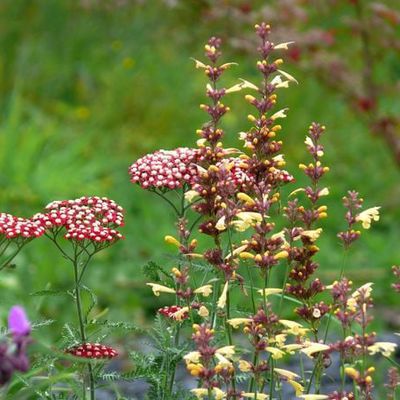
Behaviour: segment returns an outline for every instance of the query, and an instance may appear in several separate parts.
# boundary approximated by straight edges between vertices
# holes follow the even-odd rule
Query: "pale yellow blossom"
[[[155,296],[159,296],[161,292],[162,293],[175,293],[175,289],[170,288],[159,284],[153,283],[147,283],[146,285],[150,286],[152,289]]]
[[[269,399],[269,395],[261,393],[242,392],[241,395],[242,397],[251,398],[249,399],[265,400]]]
[[[305,394],[298,396],[298,397],[305,400],[324,400],[330,398],[326,395],[320,394]]]
[[[288,379],[288,381],[287,382],[293,387],[295,391],[295,395],[298,397],[299,396],[301,396],[304,391],[304,387],[298,382],[292,379]]]
[[[208,317],[209,315],[209,311],[205,306],[201,306],[198,311],[198,315],[204,318]]]
[[[305,230],[300,233],[300,235],[307,238],[312,242],[316,241],[319,237],[322,232],[322,228],[317,228],[319,229],[311,230]]]
[[[204,297],[208,297],[212,292],[212,285],[208,284],[203,286],[202,286],[194,290],[195,295],[196,294],[200,294],[204,296]]]
[[[235,353],[235,346],[231,345],[227,345],[229,346],[225,346],[218,349],[216,351],[217,354],[220,354],[224,356],[229,357],[233,356]]]
[[[281,43],[273,46],[275,50],[280,49],[288,50],[288,45],[295,43],[294,41],[291,41],[287,42]]]
[[[247,318],[233,318],[226,321],[232,326],[232,327],[236,329],[237,328],[241,325],[243,324],[247,324],[251,322],[251,319]]]
[[[173,319],[175,319],[177,321],[182,321],[182,320],[188,312],[189,311],[189,307],[185,306],[187,307],[183,307],[179,310],[172,314]]]
[[[319,352],[327,350],[330,348],[328,345],[321,343],[309,343],[306,347],[301,350],[301,352],[305,354],[309,357],[312,358],[312,355]]]
[[[381,353],[382,355],[386,357],[390,357],[392,353],[396,350],[397,345],[396,343],[388,342],[375,342],[372,346],[368,346],[368,350],[371,355],[373,355],[377,353]]]
[[[265,350],[271,353],[271,357],[276,360],[282,358],[285,354],[285,352],[279,349],[272,347],[266,347]]]
[[[184,356],[183,357],[186,363],[198,363],[200,362],[200,358],[201,356],[200,352],[196,351],[191,351],[193,352],[190,352]]]
[[[238,366],[240,371],[243,372],[250,372],[252,367],[250,363],[248,361],[244,360],[239,360],[239,364]]]
[[[223,289],[221,294],[218,300],[217,305],[218,308],[224,308],[226,304],[227,298],[229,281],[226,281],[226,282]]]
[[[288,370],[277,368],[275,366],[274,371],[275,373],[279,374],[279,375],[288,379],[293,380],[300,378],[300,376],[293,372]]]
[[[286,113],[288,110],[288,108],[283,108],[285,109],[282,109],[275,113],[269,118],[273,120],[280,118],[286,118]]]
[[[266,297],[268,297],[270,295],[272,295],[282,293],[282,289],[280,288],[267,288],[263,289],[257,290],[259,291],[257,292]]]
[[[237,195],[237,197],[238,199],[243,201],[248,205],[254,205],[255,203],[254,199],[253,199],[248,195],[244,193],[240,192]]]
[[[222,216],[217,222],[215,226],[216,229],[220,231],[222,231],[226,229],[227,228],[226,221],[226,216]]]
[[[355,217],[356,221],[361,222],[364,229],[369,229],[372,221],[378,221],[380,217],[379,216],[379,211],[380,207],[373,207],[363,211]]]

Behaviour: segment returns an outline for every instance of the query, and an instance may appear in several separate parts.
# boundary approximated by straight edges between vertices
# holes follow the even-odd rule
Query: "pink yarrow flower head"
[[[114,349],[108,346],[103,345],[99,343],[85,343],[83,344],[74,346],[69,348],[65,350],[65,352],[74,356],[77,357],[92,359],[110,359],[118,356],[118,352]]]
[[[124,209],[115,202],[105,197],[91,196],[93,197],[83,197],[73,200],[54,201],[46,206],[46,212],[34,215],[34,220],[38,221],[49,230],[58,229],[63,226],[66,230],[65,238],[69,240],[78,240],[76,241],[89,240],[95,242],[112,242],[124,237],[116,228],[124,225]]]
[[[196,163],[199,153],[197,149],[187,148],[182,147],[172,150],[159,150],[154,153],[148,154],[138,160],[129,167],[129,174],[133,183],[137,183],[144,189],[168,189],[172,190],[181,187],[186,183],[190,185],[193,181],[193,177],[197,175]]]
[[[21,238],[30,239],[34,238],[39,237],[44,234],[45,230],[40,221],[33,220],[24,218],[16,217],[10,214],[4,213],[0,213],[0,235],[4,235],[8,239]]]

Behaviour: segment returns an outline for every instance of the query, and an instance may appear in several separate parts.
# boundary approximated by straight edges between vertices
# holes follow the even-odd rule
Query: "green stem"
[[[75,295],[75,298],[80,331],[82,343],[85,343],[87,339],[85,330],[85,326],[82,309],[82,305],[80,289],[80,280],[82,277],[79,273],[79,265],[78,260],[77,258],[73,261],[74,271]],[[93,371],[92,366],[89,361],[88,365],[90,393],[90,399],[95,400],[95,393]],[[84,399],[86,399],[86,386],[84,381],[83,383],[85,391]]]

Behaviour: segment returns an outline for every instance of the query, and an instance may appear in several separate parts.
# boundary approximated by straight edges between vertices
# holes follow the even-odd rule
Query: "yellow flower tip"
[[[200,104],[199,107],[201,110],[207,110],[208,106],[205,104]]]
[[[181,270],[180,272],[179,269],[175,267],[171,269],[171,271],[174,276],[178,278],[182,276]]]
[[[187,367],[187,369],[192,376],[197,377],[203,372],[204,368],[202,365],[203,364],[188,364]]]
[[[237,198],[240,200],[244,201],[246,204],[250,205],[254,205],[255,203],[255,201],[248,195],[242,192],[240,192],[237,194]]]
[[[318,216],[319,219],[327,218],[328,214],[325,212],[320,212]]]
[[[257,262],[261,262],[262,260],[262,256],[259,254],[257,254],[254,258],[255,261]]]
[[[283,251],[281,251],[274,255],[274,259],[277,260],[282,259],[286,259],[289,255],[289,253],[285,250]]]
[[[375,367],[369,367],[367,370],[368,373],[370,374],[375,372],[376,371]]]
[[[254,96],[250,95],[246,95],[245,98],[245,100],[251,103],[255,101],[256,99]]]
[[[328,172],[330,171],[330,168],[326,166],[324,167],[323,168],[323,172],[327,173]]]
[[[351,379],[355,380],[359,378],[360,377],[360,373],[354,368],[350,367],[346,367],[344,371],[346,375],[348,375]]]
[[[324,400],[330,398],[326,395],[320,394],[302,394],[304,395],[299,395],[298,397],[304,400]]]
[[[180,248],[181,244],[177,239],[170,235],[166,235],[164,239],[167,244],[169,244],[173,245]]]
[[[283,59],[278,59],[274,61],[275,65],[279,66],[280,65],[284,63]]]
[[[304,170],[308,168],[307,167],[306,165],[301,163],[302,164],[298,164],[300,165],[298,166],[300,170]]]
[[[240,258],[243,259],[254,259],[255,257],[254,255],[248,252],[241,252],[239,255]]]
[[[328,210],[326,209],[328,209],[326,205],[323,205],[317,208],[318,212],[324,212]]]
[[[247,118],[250,122],[254,122],[258,119],[256,117],[250,114],[247,116]]]
[[[365,381],[367,384],[371,384],[373,381],[371,376],[367,376],[365,379]]]

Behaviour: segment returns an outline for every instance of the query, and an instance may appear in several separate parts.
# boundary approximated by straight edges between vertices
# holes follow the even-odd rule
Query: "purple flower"
[[[9,331],[15,336],[24,336],[28,335],[31,331],[31,325],[26,315],[25,311],[22,307],[17,305],[18,306],[13,306],[10,310],[8,318],[8,323]]]

